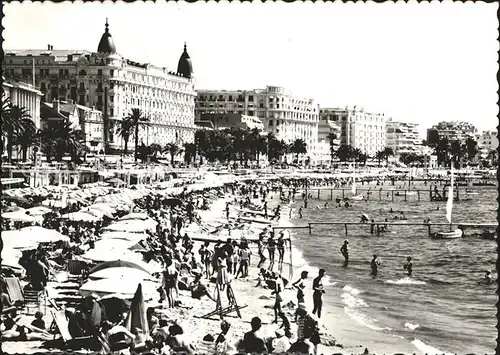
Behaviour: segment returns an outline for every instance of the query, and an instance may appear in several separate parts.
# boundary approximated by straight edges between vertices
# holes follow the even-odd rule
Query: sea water
[[[307,269],[311,280],[316,277],[318,268],[325,268],[327,272],[322,320],[326,324],[333,324],[343,329],[341,342],[366,346],[389,351],[425,353],[469,353],[494,354],[497,334],[496,301],[496,282],[489,285],[482,283],[486,270],[491,270],[495,280],[496,241],[483,239],[471,230],[466,230],[463,238],[451,240],[430,240],[426,226],[387,226],[390,232],[370,235],[370,223],[362,226],[349,226],[349,233],[346,237],[344,225],[314,225],[310,235],[308,229],[295,229],[292,234],[294,250],[293,263],[301,269]],[[294,214],[291,221],[295,226],[305,225],[309,222],[348,221],[358,222],[362,212],[377,221],[390,220],[403,211],[408,221],[422,223],[425,218],[430,218],[432,222],[445,222],[445,202],[417,202],[417,196],[408,196],[405,203],[404,196],[386,197],[381,202],[377,192],[372,195],[370,201],[352,201],[351,208],[335,207],[335,201],[330,201],[330,191],[325,189],[319,199],[309,200],[308,208],[303,210],[303,219]],[[496,223],[497,189],[490,187],[476,190],[480,194],[465,196],[453,205],[453,220],[457,222]],[[373,254],[377,254],[381,263],[378,276],[374,279],[370,274],[370,262]],[[349,266],[344,268],[340,249],[345,238],[349,239]],[[413,275],[409,278],[403,268],[407,256],[412,256]],[[435,226],[432,231],[447,230],[446,226]],[[295,212],[302,203],[297,200],[292,206]],[[329,201],[328,209],[323,208],[325,201]],[[334,193],[333,198],[341,196]],[[391,207],[396,213],[390,213]]]

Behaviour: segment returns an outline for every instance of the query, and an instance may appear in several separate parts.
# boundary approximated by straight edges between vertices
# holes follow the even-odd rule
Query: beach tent
[[[29,226],[31,227],[26,227],[19,230],[15,230],[2,232],[2,237],[4,245],[9,247],[18,249],[36,247],[38,243],[62,241],[70,241],[69,237],[63,235],[57,231],[37,226]]]
[[[125,267],[112,267],[96,271],[88,276],[92,279],[110,279],[125,278],[129,277],[133,279],[148,280],[155,280],[148,272],[142,270]]]

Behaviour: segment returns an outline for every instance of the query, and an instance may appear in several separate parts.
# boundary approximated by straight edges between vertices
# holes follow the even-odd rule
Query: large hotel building
[[[340,145],[349,145],[354,148],[359,149],[369,156],[374,156],[379,151],[384,149],[386,145],[386,118],[384,114],[370,113],[361,108],[354,107],[352,108],[321,108],[321,117],[322,125],[328,125],[333,124],[339,126],[340,138]],[[324,133],[325,137],[328,133],[325,129]]]
[[[228,90],[198,90],[198,95],[196,101],[196,116],[201,118],[205,114],[223,114],[232,113],[256,117],[262,120],[266,132],[274,133],[278,139],[282,139],[290,143],[297,139],[302,139],[307,145],[308,153],[314,154],[317,144],[317,136],[319,116],[319,105],[315,103],[313,99],[295,97],[288,91],[281,87],[268,86],[264,89],[226,91]]]
[[[121,121],[130,114],[132,108],[139,108],[149,121],[148,127],[140,130],[139,141],[147,145],[154,143],[162,145],[171,142],[179,144],[193,141],[195,129],[194,120],[195,97],[194,80],[191,60],[185,46],[176,71],[145,63],[137,63],[118,54],[106,20],[105,30],[95,52],[80,50],[64,50],[54,49],[50,44],[46,50],[6,50],[3,64],[5,78],[28,82],[34,81],[36,86],[42,93],[42,100],[48,102],[57,101],[82,105],[95,108],[102,112],[104,127],[104,146],[116,149],[123,148],[123,140],[117,133]]]

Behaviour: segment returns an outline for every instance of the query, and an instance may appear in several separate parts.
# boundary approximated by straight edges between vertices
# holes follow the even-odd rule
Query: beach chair
[[[84,348],[93,348],[86,346],[94,337],[90,336],[79,337],[73,338],[69,331],[68,321],[66,318],[64,310],[60,310],[56,311],[52,310],[51,313],[53,317],[55,325],[59,332],[64,343],[67,348],[77,348],[75,349]]]
[[[36,309],[40,311],[41,307],[42,299],[44,299],[44,314],[46,314],[46,299],[44,291],[26,290],[23,291],[19,279],[15,277],[6,277],[4,279],[6,284],[7,292],[12,302],[20,304],[26,309],[27,314],[31,314],[29,311],[32,305],[36,305]]]

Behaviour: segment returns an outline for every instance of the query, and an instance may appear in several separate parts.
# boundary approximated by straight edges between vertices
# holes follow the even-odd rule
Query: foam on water
[[[404,324],[405,328],[406,328],[412,331],[415,330],[421,326],[418,324],[413,324],[409,322],[407,322]]]
[[[438,349],[426,344],[420,340],[418,339],[414,339],[411,343],[420,351],[426,354],[433,355],[440,354],[453,355],[450,353],[446,353]]]
[[[397,280],[388,280],[384,282],[388,284],[399,285],[424,285],[427,283],[426,282],[413,279],[409,277],[407,277]]]

